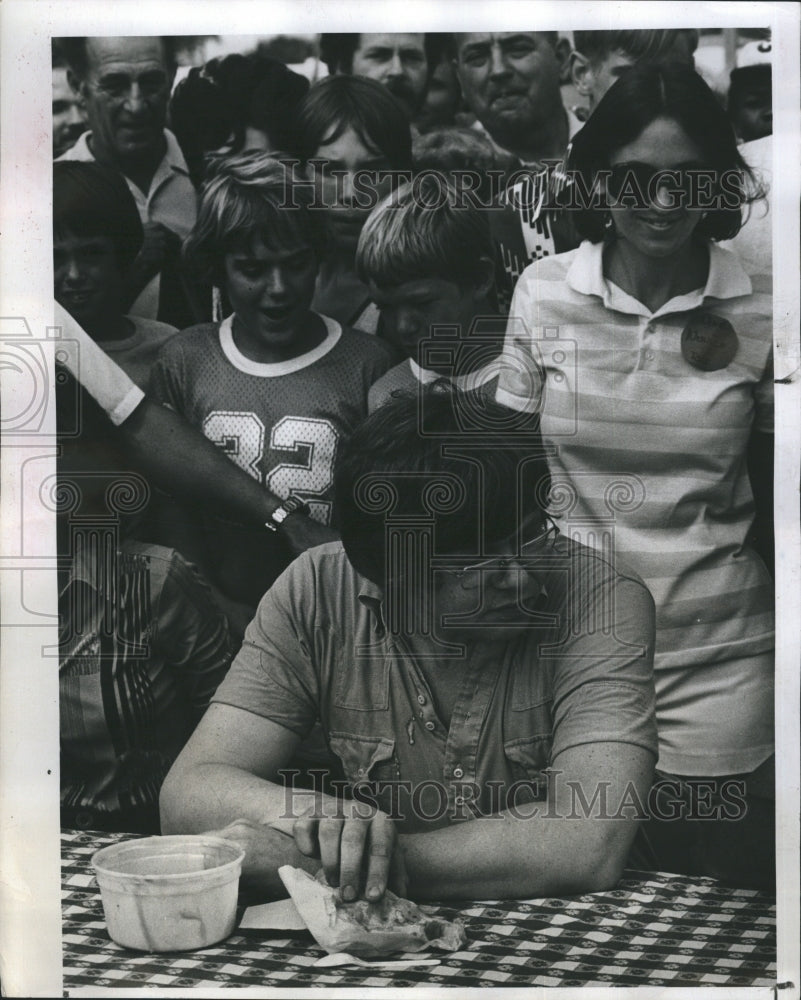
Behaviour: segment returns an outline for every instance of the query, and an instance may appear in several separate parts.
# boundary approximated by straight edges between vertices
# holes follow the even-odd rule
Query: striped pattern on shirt
[[[540,398],[524,395],[523,381],[508,367],[501,376],[497,399],[506,405],[529,411],[540,409],[543,441],[552,447],[553,504],[563,531],[592,545],[613,544],[618,554],[642,576],[654,596],[657,609],[656,668],[684,667],[763,654],[773,646],[772,581],[757,554],[744,546],[755,512],[744,456],[751,429],[772,431],[772,300],[769,274],[746,275],[734,254],[712,245],[707,287],[671,300],[654,313],[602,276],[602,246],[585,242],[577,250],[535,263],[524,272],[515,291],[505,347],[527,371],[540,367],[545,378]],[[681,335],[689,319],[708,312],[731,322],[739,342],[734,360],[718,371],[701,371],[682,355]]]
[[[74,557],[70,580],[60,596],[60,689],[61,801],[63,807],[125,813],[156,806],[162,782],[228,668],[234,652],[225,617],[216,606],[209,588],[196,569],[173,550],[143,543],[127,542],[113,554],[96,546],[90,536]]]

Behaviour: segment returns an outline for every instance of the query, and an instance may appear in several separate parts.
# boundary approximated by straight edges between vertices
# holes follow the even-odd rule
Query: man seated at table
[[[621,874],[652,777],[656,754],[652,668],[654,604],[643,582],[597,553],[559,536],[537,499],[546,496],[547,467],[538,453],[525,449],[526,425],[509,421],[509,411],[434,387],[387,402],[358,427],[342,451],[335,480],[342,541],[318,546],[294,561],[264,597],[228,676],[166,781],[160,800],[164,833],[220,830],[246,848],[244,876],[260,893],[285,894],[275,872],[282,863],[324,872],[345,898],[379,899],[386,886],[417,899],[530,897],[597,890],[614,885]],[[319,794],[307,813],[308,796],[286,787],[284,768],[318,718],[347,778],[351,798],[339,802]]]

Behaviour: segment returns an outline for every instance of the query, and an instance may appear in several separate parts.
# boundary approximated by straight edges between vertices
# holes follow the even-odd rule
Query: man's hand
[[[177,257],[180,253],[181,239],[176,233],[161,223],[155,222],[147,222],[143,224],[144,236],[143,244],[134,264],[143,275],[148,273],[151,277],[163,269],[166,262]]]
[[[260,895],[283,899],[287,893],[277,873],[279,867],[286,864],[302,868],[311,874],[316,872],[318,865],[300,854],[292,837],[272,827],[240,818],[222,829],[207,831],[208,835],[223,838],[236,844],[245,851],[241,879]]]
[[[340,886],[344,902],[352,901],[361,895],[371,902],[378,901],[389,886],[398,896],[405,896],[407,891],[407,879],[403,857],[393,820],[384,813],[364,803],[344,803],[345,814],[334,817],[317,818],[313,810],[295,821],[293,829],[294,841],[300,851],[307,856],[320,858],[327,881],[332,886]]]
[[[161,272],[168,261],[177,259],[180,253],[181,239],[177,234],[162,224],[155,222],[143,223],[144,241],[126,276],[124,292],[129,306],[153,277]]]
[[[297,511],[286,518],[282,526],[282,530],[290,547],[296,556],[308,549],[338,539],[339,535],[330,528]]]

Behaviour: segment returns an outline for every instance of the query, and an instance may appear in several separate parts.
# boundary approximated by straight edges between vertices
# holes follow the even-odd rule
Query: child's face
[[[121,300],[122,278],[113,241],[108,236],[81,236],[67,231],[54,235],[54,297],[87,332],[102,339],[102,324],[122,314]]]
[[[225,255],[224,264],[227,292],[234,311],[247,334],[263,346],[281,348],[290,346],[300,333],[303,321],[308,313],[314,292],[318,268],[317,258],[311,247],[300,242],[285,249],[268,248],[258,236],[252,241]]]
[[[431,338],[433,328],[437,326],[456,327],[455,336],[459,338],[467,335],[474,317],[475,300],[470,291],[451,281],[440,278],[423,278],[391,286],[378,286],[370,282],[371,297],[380,310],[386,339],[410,357],[418,361],[418,347],[422,341]]]
[[[355,251],[361,230],[373,207],[390,189],[389,171],[390,165],[386,156],[376,149],[370,149],[352,127],[348,127],[337,139],[320,144],[314,157],[325,161],[325,165],[314,172],[319,198],[326,205],[329,231],[333,245],[342,250]]]

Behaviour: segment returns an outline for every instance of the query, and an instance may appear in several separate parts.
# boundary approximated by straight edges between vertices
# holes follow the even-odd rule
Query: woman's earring
[[[604,227],[606,235],[611,235],[613,231],[614,227],[613,220],[611,214],[607,213],[605,218]]]

